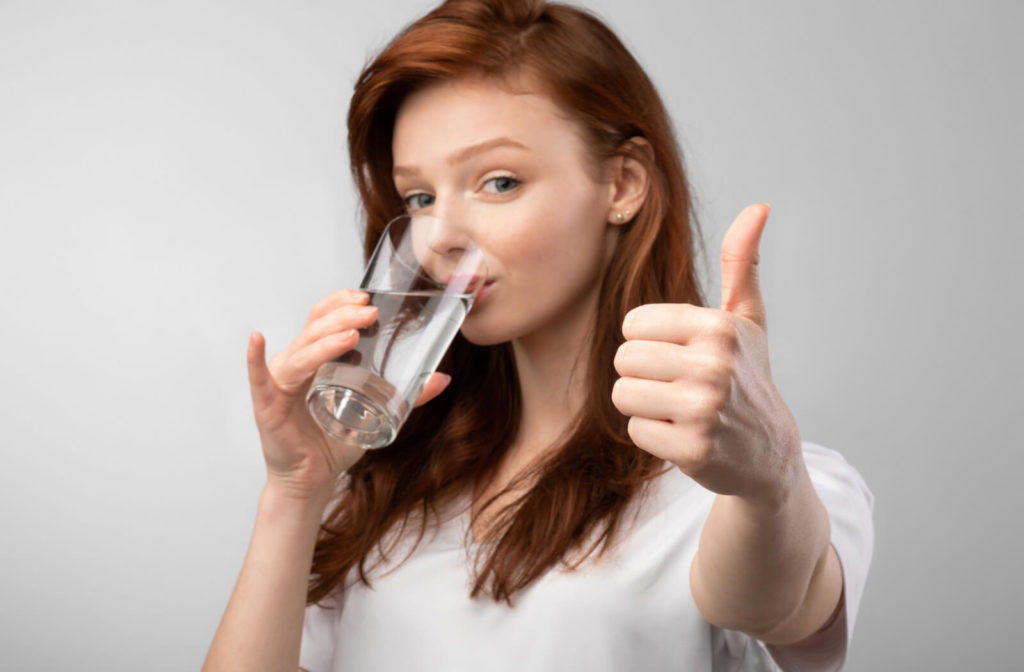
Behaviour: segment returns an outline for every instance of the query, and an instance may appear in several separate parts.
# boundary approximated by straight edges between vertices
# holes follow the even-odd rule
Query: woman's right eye
[[[415,193],[405,197],[404,201],[407,207],[411,210],[416,210],[428,207],[434,202],[434,198],[432,195],[425,193]]]

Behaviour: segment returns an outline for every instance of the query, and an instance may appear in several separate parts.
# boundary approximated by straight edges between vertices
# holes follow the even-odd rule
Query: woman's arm
[[[326,436],[314,422],[305,405],[305,396],[315,372],[322,364],[351,350],[358,341],[358,329],[376,321],[376,308],[367,306],[367,293],[340,289],[315,304],[301,334],[268,364],[265,359],[265,339],[257,332],[250,336],[247,361],[254,413],[269,477],[261,496],[254,530],[240,575],[202,669],[208,672],[230,670],[294,672],[298,666],[308,582],[320,522],[340,476],[363,455],[362,449]],[[449,377],[433,373],[415,405],[420,405],[442,392]]]
[[[206,672],[222,672],[230,670],[294,672],[298,665],[308,579],[317,533],[327,500],[297,498],[268,483],[261,495],[252,538],[241,572],[202,669]]]
[[[350,350],[358,340],[357,328],[373,323],[377,309],[367,307],[368,294],[342,289],[316,303],[302,332],[285,350],[266,363],[264,336],[255,332],[250,335],[247,360],[254,414],[267,467],[267,483],[262,492],[250,545],[237,582],[202,669],[207,672],[232,670],[294,672],[298,667],[305,604],[312,559],[321,519],[339,476],[361,456],[362,450],[325,436],[305,408],[305,394],[319,365]]]
[[[718,495],[702,532],[699,549],[691,568],[691,588],[696,604],[706,619],[720,627],[745,632],[767,643],[788,644],[803,640],[825,626],[835,613],[842,595],[843,581],[839,559],[829,540],[830,529],[828,516],[800,459],[797,483],[778,501],[758,501],[730,495]]]
[[[613,387],[612,402],[629,417],[628,432],[637,446],[672,463],[716,496],[691,572],[692,593],[701,611],[710,623],[727,629],[744,631],[770,643],[792,643],[812,634],[828,623],[842,594],[842,577],[837,556],[830,546],[829,517],[812,484],[803,457],[800,435],[795,420],[773,382],[769,363],[765,305],[758,280],[759,242],[770,210],[762,204],[744,209],[727,232],[722,245],[722,309],[718,310],[685,304],[647,304],[629,311],[623,322],[624,341],[616,355],[615,366],[621,377]]]

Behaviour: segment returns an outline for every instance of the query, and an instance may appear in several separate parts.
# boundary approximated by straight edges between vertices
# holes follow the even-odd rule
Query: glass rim
[[[371,271],[387,245],[389,250],[388,254],[402,266],[414,278],[428,284],[433,288],[423,291],[433,291],[438,290],[455,295],[471,297],[475,296],[483,286],[488,278],[489,270],[481,247],[471,238],[467,238],[467,244],[462,255],[454,265],[455,271],[447,282],[439,280],[428,273],[420,260],[410,260],[402,251],[402,243],[411,228],[411,224],[419,219],[435,222],[443,221],[440,217],[424,213],[402,213],[388,221],[381,233],[373,250],[365,263],[364,276],[360,284],[360,290],[382,292],[398,290],[373,286]],[[475,259],[468,263],[475,267],[475,273],[458,275],[457,271],[467,259]],[[461,291],[452,289],[452,278],[462,277],[468,289]],[[397,225],[403,222],[405,227],[398,235],[398,240],[394,239]]]

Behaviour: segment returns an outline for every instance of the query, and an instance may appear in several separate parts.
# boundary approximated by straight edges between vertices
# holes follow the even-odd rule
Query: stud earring
[[[616,213],[615,217],[617,223],[622,223],[624,220],[624,214],[621,212],[617,213]]]

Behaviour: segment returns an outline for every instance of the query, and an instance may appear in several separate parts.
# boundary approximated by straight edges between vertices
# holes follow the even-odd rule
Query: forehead
[[[396,164],[414,163],[433,160],[463,148],[499,137],[507,137],[535,151],[555,148],[563,152],[570,144],[582,152],[583,144],[578,126],[538,87],[526,85],[513,85],[501,80],[474,77],[457,79],[433,84],[415,92],[405,99],[397,114],[393,138],[393,156]]]

